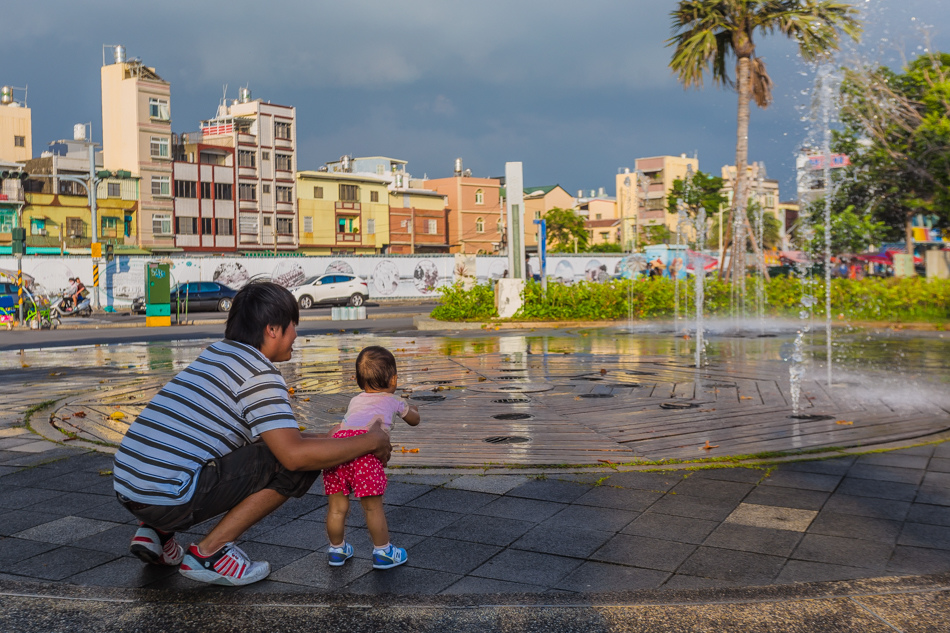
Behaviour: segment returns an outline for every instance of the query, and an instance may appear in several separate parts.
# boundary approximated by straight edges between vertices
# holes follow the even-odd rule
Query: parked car
[[[290,289],[292,294],[297,300],[301,309],[308,309],[317,303],[332,304],[347,304],[353,306],[362,306],[368,298],[368,284],[358,276],[335,273],[312,277],[299,286]]]
[[[238,291],[217,282],[189,282],[182,284],[178,284],[171,289],[170,296],[170,303],[174,313],[176,309],[176,304],[181,303],[180,309],[184,310],[187,302],[187,308],[188,312],[203,311],[216,311],[226,312],[230,310],[233,298]],[[146,309],[144,296],[133,299],[132,311],[136,313],[144,313]]]

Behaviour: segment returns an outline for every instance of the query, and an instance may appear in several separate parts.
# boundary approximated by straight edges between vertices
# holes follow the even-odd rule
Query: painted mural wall
[[[301,284],[309,277],[332,273],[355,274],[366,280],[372,300],[437,297],[439,286],[453,284],[458,277],[471,276],[471,259],[475,261],[474,276],[480,284],[507,275],[507,257],[483,256],[461,258],[451,255],[384,256],[251,258],[235,257],[187,257],[153,258],[138,256],[118,256],[110,263],[100,262],[100,300],[103,307],[118,309],[127,308],[133,299],[144,294],[145,266],[148,261],[170,262],[173,283],[200,281],[216,281],[237,289],[254,279],[269,279],[289,288]],[[49,295],[61,294],[68,286],[68,279],[77,275],[90,290],[92,286],[92,262],[90,258],[33,256],[23,258],[23,270]],[[587,255],[547,256],[547,275],[563,282],[588,281],[603,281],[619,273],[620,255]],[[16,270],[16,260],[11,257],[0,257],[0,270]],[[529,261],[532,272],[539,273],[539,258],[533,256]]]

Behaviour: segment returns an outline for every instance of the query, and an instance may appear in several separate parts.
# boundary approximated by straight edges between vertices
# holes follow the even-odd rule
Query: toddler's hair
[[[356,362],[356,377],[359,387],[364,390],[371,389],[378,391],[384,391],[389,388],[393,378],[397,373],[396,362],[392,352],[380,346],[370,346],[363,349],[358,356]]]

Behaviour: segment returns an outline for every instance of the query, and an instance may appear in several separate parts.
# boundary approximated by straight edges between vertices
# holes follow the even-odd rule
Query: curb
[[[56,330],[84,330],[117,329],[146,328],[145,323],[119,323],[104,322],[98,323],[67,325],[59,325]],[[222,325],[226,323],[226,319],[208,319],[206,320],[191,320],[169,326],[173,328],[185,326],[210,325]],[[382,313],[368,316],[365,321],[396,318],[408,318],[412,313]],[[300,322],[315,322],[332,321],[331,316],[309,316],[300,318]],[[345,321],[351,323],[358,321]]]

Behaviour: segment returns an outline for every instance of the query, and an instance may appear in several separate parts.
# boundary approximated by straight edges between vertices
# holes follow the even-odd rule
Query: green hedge
[[[524,307],[513,317],[514,321],[609,320],[626,319],[630,314],[636,319],[671,317],[674,313],[675,283],[668,279],[651,280],[641,279],[599,283],[581,282],[570,285],[549,283],[546,295],[542,294],[540,284],[532,281],[526,283]],[[869,278],[862,280],[832,279],[832,312],[836,318],[877,321],[950,321],[950,280],[927,280],[922,278],[886,279]],[[467,291],[459,284],[441,288],[441,303],[432,313],[433,318],[447,321],[486,320],[497,317],[492,286],[488,284],[477,285]],[[802,308],[803,283],[796,278],[776,277],[763,284],[768,314],[775,316],[795,316]],[[705,284],[705,315],[728,316],[734,302],[732,285],[710,277]],[[815,299],[813,310],[816,316],[824,317],[824,279],[810,278],[806,287]],[[680,309],[692,313],[694,304],[693,283],[680,281]],[[754,311],[758,278],[748,278],[745,285],[747,312]]]

